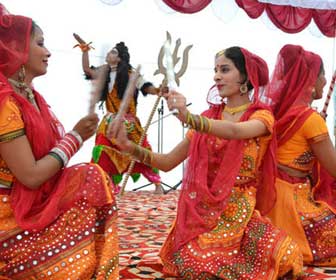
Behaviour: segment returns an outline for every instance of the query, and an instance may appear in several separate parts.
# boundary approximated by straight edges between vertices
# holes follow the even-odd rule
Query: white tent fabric
[[[321,9],[336,10],[336,0],[258,0],[258,2],[263,3],[265,3],[277,5],[287,5],[295,7],[309,8],[314,9]],[[164,4],[162,0],[156,0],[157,3],[161,10],[162,8],[166,13],[171,13],[174,11],[173,10]],[[105,4],[110,5],[116,5],[122,2],[122,0],[99,0]],[[213,6],[217,6],[219,5],[219,1],[213,0],[212,0],[212,4]],[[222,16],[220,15],[215,15],[220,17]],[[222,3],[224,1],[221,1],[221,5]]]
[[[314,9],[325,9],[332,10],[336,9],[336,0],[258,0],[258,2],[279,5],[287,5],[295,7],[309,8]]]
[[[119,4],[122,0],[99,0],[105,4],[110,5],[115,5]]]

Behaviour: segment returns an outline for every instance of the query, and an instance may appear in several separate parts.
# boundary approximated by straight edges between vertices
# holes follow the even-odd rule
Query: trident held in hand
[[[171,42],[171,35],[167,30],[166,34],[167,38],[164,44],[161,48],[158,58],[158,69],[154,73],[154,75],[163,74],[164,78],[162,84],[169,86],[169,83],[176,84],[178,87],[180,84],[180,78],[186,71],[188,64],[188,58],[189,52],[193,45],[190,45],[185,48],[183,52],[183,58],[180,70],[176,74],[174,70],[177,64],[180,60],[180,57],[177,56],[178,50],[181,44],[181,40],[179,39],[176,40],[176,44],[173,53],[170,52]],[[164,66],[164,58],[165,55],[171,56],[165,59],[167,63],[167,59],[172,62],[168,65]],[[173,80],[169,80],[170,77]]]
[[[175,68],[180,59],[177,55],[178,54],[178,50],[181,44],[181,40],[179,39],[176,40],[176,44],[173,53],[171,53],[171,45],[172,47],[171,41],[172,41],[170,33],[167,30],[166,34],[167,38],[165,42],[161,48],[158,58],[158,69],[154,73],[154,75],[163,74],[164,76],[162,83],[163,86],[168,86],[169,89],[175,89],[180,83],[180,78],[185,72],[187,68],[188,64],[188,58],[189,52],[192,47],[192,44],[186,47],[183,52],[183,58],[180,70],[175,74]],[[173,113],[178,114],[178,110],[174,110]],[[165,67],[163,62],[165,59]]]

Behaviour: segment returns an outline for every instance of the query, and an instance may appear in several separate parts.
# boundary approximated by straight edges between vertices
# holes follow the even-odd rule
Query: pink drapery
[[[246,12],[249,17],[253,18],[257,18],[265,11],[270,19],[278,28],[287,33],[297,33],[301,31],[310,24],[311,20],[314,20],[321,32],[328,37],[336,37],[336,10],[328,10],[326,9],[322,10],[296,7],[285,5],[277,5],[259,2],[258,0],[235,0],[238,6]],[[205,8],[212,0],[162,0],[166,5],[175,10],[182,13],[195,13]],[[225,5],[225,1],[223,1],[223,5]]]
[[[162,0],[163,2],[171,8],[179,12],[184,13],[194,13],[198,12],[206,7],[211,1],[212,0]]]
[[[336,10],[323,10],[303,8],[289,6],[285,6],[263,3],[261,3],[256,0],[235,0],[239,7],[245,11],[249,17],[253,18],[257,18],[265,11],[270,19],[278,28],[287,33],[296,33],[301,31],[310,24],[311,20],[313,19],[320,30],[325,36],[330,37],[336,37]]]

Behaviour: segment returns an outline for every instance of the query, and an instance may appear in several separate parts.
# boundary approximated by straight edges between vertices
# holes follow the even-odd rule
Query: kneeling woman
[[[278,173],[276,181],[277,199],[273,209],[268,215],[276,226],[280,227],[293,237],[302,251],[304,263],[308,265],[325,266],[336,266],[336,214],[335,191],[336,163],[336,152],[329,135],[327,126],[320,114],[311,108],[311,104],[314,100],[322,98],[323,89],[326,84],[323,62],[318,54],[306,50],[300,45],[286,45],[280,50],[270,84],[266,92],[267,100],[272,102],[276,123],[276,131],[278,142],[277,157]]]
[[[210,108],[201,115],[194,115],[187,111],[185,96],[173,91],[167,95],[169,109],[179,109],[178,119],[191,127],[185,139],[168,154],[151,153],[127,140],[125,130],[111,126],[111,133],[118,138],[121,149],[131,154],[139,160],[165,171],[172,169],[188,157],[188,161],[179,201],[176,220],[160,253],[165,273],[185,279],[275,279],[288,273],[295,277],[301,275],[302,257],[298,247],[285,232],[274,227],[269,220],[261,215],[269,211],[275,202],[274,181],[275,162],[274,157],[273,125],[274,121],[272,114],[259,100],[260,88],[268,83],[268,65],[259,57],[240,47],[232,47],[218,53],[215,58],[215,73],[214,78],[219,95],[220,104],[211,104]],[[249,95],[253,88],[255,94]]]

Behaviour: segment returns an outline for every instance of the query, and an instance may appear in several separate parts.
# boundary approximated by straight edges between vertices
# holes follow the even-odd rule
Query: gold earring
[[[312,90],[312,99],[315,99],[316,97],[316,90],[314,87]]]
[[[241,95],[246,94],[248,92],[248,88],[246,83],[242,84],[240,87],[240,91]]]
[[[25,79],[25,70],[24,65],[21,65],[20,69],[18,73],[18,78],[19,82],[24,83]]]

